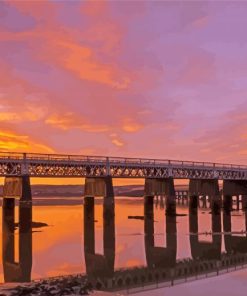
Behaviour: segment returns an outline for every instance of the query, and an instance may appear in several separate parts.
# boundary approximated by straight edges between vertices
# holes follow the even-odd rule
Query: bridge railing
[[[123,164],[140,165],[144,166],[146,165],[177,167],[193,167],[209,169],[229,169],[246,170],[247,166],[245,165],[226,164],[220,163],[190,161],[159,159],[135,158],[116,157],[94,156],[74,155],[52,154],[28,153],[6,152],[0,152],[0,160],[21,160],[23,159],[35,161],[35,160],[48,161],[54,161],[77,162],[95,162],[105,164],[114,164],[125,165]]]
[[[0,159],[23,159],[23,155],[24,155],[23,153],[9,152],[0,152]]]
[[[90,162],[95,161],[106,162],[106,157],[97,156],[93,156],[71,155],[50,154],[41,154],[30,153],[26,154],[26,159],[29,160],[36,160],[55,161],[85,161]]]
[[[115,158],[110,157],[109,159],[110,163],[122,163],[137,164],[141,164],[146,165],[144,164],[155,165],[161,165],[184,167],[197,167],[212,168],[212,169],[216,168],[237,169],[247,169],[247,166],[243,165],[224,164],[222,163],[201,162],[193,161],[186,161],[162,159],[155,159],[135,158],[129,158],[113,157]]]

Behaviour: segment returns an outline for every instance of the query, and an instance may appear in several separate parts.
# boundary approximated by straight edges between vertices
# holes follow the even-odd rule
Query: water
[[[213,262],[217,267],[226,253],[229,258],[235,258],[238,253],[242,256],[247,253],[246,224],[246,213],[241,210],[235,210],[229,213],[218,208],[212,211],[209,206],[198,209],[198,218],[196,208],[191,209],[186,205],[177,204],[176,208],[177,216],[169,216],[165,214],[165,209],[162,201],[154,202],[153,211],[149,212],[152,206],[147,206],[144,214],[144,201],[140,198],[123,198],[115,197],[115,219],[112,219],[112,206],[107,206],[108,212],[104,213],[102,200],[99,199],[95,201],[93,218],[92,204],[88,203],[86,212],[79,198],[73,205],[68,204],[70,200],[56,201],[56,205],[50,205],[47,199],[34,202],[32,209],[32,222],[43,222],[45,224],[34,223],[32,232],[28,231],[28,221],[14,231],[14,236],[5,229],[5,234],[1,235],[1,239],[0,258],[5,260],[0,265],[0,281],[27,280],[80,273],[87,274],[90,280],[95,281],[102,276],[106,278],[116,277],[116,271],[120,269],[123,274],[127,271],[144,270],[159,271],[166,271],[166,279],[161,279],[161,273],[157,282],[171,284],[171,270],[173,274],[174,285],[179,278],[182,282],[190,275],[188,270],[186,277],[181,270],[179,276],[173,273],[175,264],[185,259],[189,262]],[[216,268],[191,273],[194,280],[200,273],[202,277],[211,272],[216,276]],[[24,206],[23,218],[27,221],[31,210]],[[157,285],[154,279],[149,281],[145,285]],[[9,218],[5,215],[4,226],[9,225]],[[16,222],[18,220],[19,208],[15,207]],[[119,280],[118,284],[126,289],[126,283]],[[138,219],[129,219],[128,216],[139,216]],[[232,266],[242,266],[242,264],[232,263]],[[86,233],[84,233],[84,223],[86,223]],[[234,231],[234,238],[229,234]],[[143,284],[135,284],[137,288]],[[21,261],[19,265],[13,263]],[[222,272],[220,267],[218,273]],[[93,236],[93,226],[95,231]]]

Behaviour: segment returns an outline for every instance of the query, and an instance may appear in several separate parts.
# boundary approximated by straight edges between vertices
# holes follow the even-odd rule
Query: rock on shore
[[[88,284],[85,278],[86,277],[76,276],[62,277],[50,279],[31,282],[32,283],[18,284],[13,287],[8,287],[7,285],[3,285],[0,289],[0,296],[21,296],[28,295],[50,296],[81,295],[88,295],[91,290],[91,288]]]

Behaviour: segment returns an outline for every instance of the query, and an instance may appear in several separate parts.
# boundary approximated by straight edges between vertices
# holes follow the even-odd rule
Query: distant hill
[[[70,196],[77,197],[82,196],[84,192],[84,185],[33,185],[32,188],[32,194],[34,198],[37,197],[72,197]],[[142,185],[126,185],[122,186],[114,186],[114,192],[116,196],[125,196],[136,197],[143,196],[144,194],[144,186]],[[178,190],[186,190],[188,186],[180,185],[179,185],[175,187]],[[0,195],[2,195],[2,186],[0,186]]]

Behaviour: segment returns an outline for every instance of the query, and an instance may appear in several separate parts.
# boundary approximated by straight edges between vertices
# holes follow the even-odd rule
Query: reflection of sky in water
[[[33,221],[47,223],[49,227],[35,229],[33,236],[33,255],[32,278],[52,276],[75,273],[85,273],[83,237],[83,206],[79,205],[67,206],[33,206]],[[115,268],[146,265],[145,249],[144,242],[144,220],[128,219],[128,216],[143,216],[143,200],[130,200],[116,199],[115,212],[116,247]],[[189,220],[188,216],[177,216],[177,259],[186,258],[191,257],[189,235]],[[165,225],[165,211],[159,207],[154,206],[154,214],[155,246],[166,246]],[[96,201],[95,208],[95,225],[96,245],[95,249],[96,253],[103,254],[103,233],[102,229],[103,225],[103,206]],[[211,231],[211,217],[209,209],[199,210],[198,219],[198,231],[202,233]],[[244,217],[241,211],[236,215],[232,215],[232,231],[240,231],[244,229]],[[177,205],[177,213],[182,214],[188,214],[188,207]],[[212,241],[212,235],[200,235],[199,241]],[[2,263],[0,266],[1,280],[3,279]],[[18,258],[17,244],[16,243],[15,257]],[[224,251],[224,238],[222,241],[222,251]],[[16,216],[18,220],[18,209],[16,206]]]
[[[179,296],[183,295],[196,296],[206,296],[210,295],[225,296],[231,296],[235,295],[240,296],[246,296],[246,286],[247,270],[241,270],[217,277],[214,277],[202,280],[195,281],[188,283],[180,285],[174,286],[171,288],[160,289],[156,289],[149,291],[143,292],[138,295],[147,296]]]

